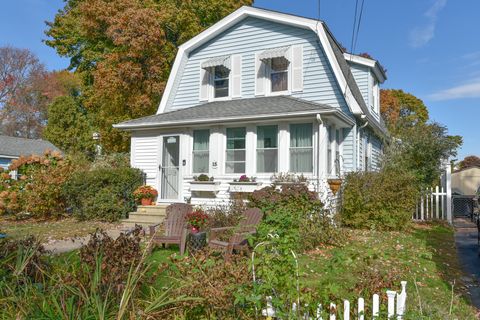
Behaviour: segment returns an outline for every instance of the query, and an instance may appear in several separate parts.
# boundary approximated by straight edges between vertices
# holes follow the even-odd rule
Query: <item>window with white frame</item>
[[[226,131],[227,135],[226,140],[226,150],[225,173],[245,173],[246,149],[246,127],[239,127],[237,128],[227,128]]]
[[[274,125],[270,125],[266,126],[257,126],[257,173],[273,173],[277,172],[278,164],[278,126]]]
[[[377,80],[375,79],[373,79],[372,93],[372,97],[371,108],[375,113],[379,113],[380,98],[379,95],[379,84]]]
[[[227,68],[223,66],[217,66],[213,68],[213,82],[214,98],[221,98],[228,97],[229,95],[229,78],[230,70]]]
[[[210,131],[207,129],[203,129],[201,130],[193,130],[193,154],[192,169],[193,173],[209,173],[209,143]]]
[[[288,91],[288,75],[289,61],[284,57],[278,57],[270,59],[270,72],[271,92],[277,92]]]
[[[313,125],[310,123],[304,123],[302,124],[290,124],[290,171],[293,172],[305,173],[309,173],[313,172]]]
[[[340,175],[340,168],[341,164],[340,153],[340,143],[341,145],[340,136],[340,129],[336,129],[335,132],[335,160],[334,164],[335,174],[336,176]]]

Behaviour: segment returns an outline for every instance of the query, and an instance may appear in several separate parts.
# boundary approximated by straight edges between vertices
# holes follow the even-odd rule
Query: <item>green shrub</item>
[[[126,214],[134,209],[135,203],[133,195],[133,191],[143,183],[143,176],[141,171],[137,169],[122,167],[117,168],[100,168],[87,171],[82,171],[76,172],[66,184],[63,191],[67,200],[67,204],[73,211],[74,216],[81,220],[92,219],[107,221],[114,221],[126,216]]]
[[[416,179],[410,172],[397,169],[385,169],[379,172],[356,172],[348,174],[344,182],[341,217],[341,221],[344,226],[355,228],[362,228],[384,230],[401,230],[406,228],[411,220],[418,197],[418,191]]]
[[[261,241],[266,240],[270,234],[276,234],[282,238],[287,239],[291,249],[303,251],[315,248],[321,244],[337,244],[339,231],[335,226],[335,216],[329,216],[323,208],[323,204],[318,198],[317,193],[311,191],[303,184],[294,184],[292,185],[284,185],[280,190],[274,186],[266,187],[251,194],[249,198],[249,206],[259,208],[264,212],[265,217],[258,229],[258,236]]]

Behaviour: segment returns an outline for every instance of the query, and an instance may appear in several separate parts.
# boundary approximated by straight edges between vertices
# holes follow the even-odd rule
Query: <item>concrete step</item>
[[[137,213],[161,213],[165,214],[167,205],[160,205],[158,206],[138,206],[137,209]]]
[[[139,225],[146,229],[148,232],[148,227],[152,225],[154,225],[157,223],[141,221],[126,219],[120,221],[125,228],[133,228],[137,225]]]

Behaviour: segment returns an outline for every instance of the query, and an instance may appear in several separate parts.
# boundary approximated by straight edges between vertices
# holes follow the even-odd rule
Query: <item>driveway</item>
[[[454,222],[455,232],[455,242],[456,244],[458,257],[463,270],[465,274],[464,281],[468,288],[472,303],[476,307],[480,310],[480,264],[479,247],[477,243],[477,230],[476,225],[467,218],[455,218]]]

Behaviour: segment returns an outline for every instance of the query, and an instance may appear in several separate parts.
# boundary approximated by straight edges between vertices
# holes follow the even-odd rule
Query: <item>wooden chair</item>
[[[212,248],[224,250],[226,260],[232,254],[234,250],[239,251],[244,250],[248,247],[247,240],[248,236],[256,233],[256,228],[261,221],[264,213],[258,208],[248,208],[243,214],[243,218],[237,226],[217,228],[213,228],[210,230],[208,246]],[[232,232],[228,240],[224,241],[218,238],[219,236],[227,231]]]
[[[166,217],[163,223],[152,226],[150,226],[150,234],[152,237],[152,241],[153,245],[159,245],[178,244],[180,249],[180,254],[184,255],[186,244],[186,238],[187,234],[186,223],[186,215],[192,211],[192,205],[180,203],[170,204],[166,209]],[[165,231],[164,235],[159,235],[156,229],[161,225],[164,226]]]

